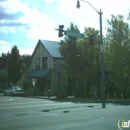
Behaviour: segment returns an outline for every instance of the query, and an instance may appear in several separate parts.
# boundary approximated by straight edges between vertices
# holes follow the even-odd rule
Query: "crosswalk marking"
[[[28,104],[39,103],[43,103],[41,104],[45,103],[49,103],[53,101],[45,101],[43,102],[30,102],[18,103],[12,103],[0,104],[0,106],[3,105],[15,105],[20,104],[18,105],[23,104]]]
[[[73,104],[71,103],[54,103],[52,104],[44,104],[34,105],[20,106],[14,106],[6,107],[2,107],[0,108],[1,110],[4,109],[13,109],[20,108],[33,107],[42,106],[46,106],[59,105],[64,105]]]
[[[7,99],[5,100],[0,100],[1,101],[13,101],[15,99]]]

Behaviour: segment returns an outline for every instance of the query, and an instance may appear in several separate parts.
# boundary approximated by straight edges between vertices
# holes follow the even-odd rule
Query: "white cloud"
[[[32,9],[26,5],[22,3],[18,0],[14,0],[14,2],[11,1],[13,0],[9,0],[8,2],[3,3],[4,5],[4,7],[6,7],[9,13],[10,12],[23,11],[25,15],[25,16],[20,18],[20,19],[14,21],[17,22],[21,22],[29,25],[30,27],[31,28],[26,28],[22,26],[21,27],[15,26],[11,27],[7,27],[5,26],[1,28],[1,31],[4,31],[4,33],[10,32],[15,33],[17,33],[18,30],[24,31],[26,33],[25,35],[30,38],[50,38],[50,35],[55,32],[54,31],[53,22],[49,20],[49,19],[45,13],[41,12],[40,12],[36,9]],[[53,2],[53,0],[47,0],[49,1],[45,1],[48,2]],[[52,34],[51,39],[52,37],[54,38]],[[48,33],[51,32],[51,34]]]
[[[20,18],[21,19],[15,20],[15,22],[19,22],[26,23],[30,25],[30,28],[25,28],[24,26],[18,27],[17,26],[11,27],[7,27],[5,26],[1,27],[0,32],[6,33],[10,32],[13,33],[17,33],[17,31],[18,31],[23,33],[24,32],[27,37],[31,39],[37,39],[38,42],[38,39],[57,40],[55,41],[59,40],[58,35],[58,33],[55,29],[53,25],[53,21],[50,21],[46,13],[40,12],[36,9],[32,9],[26,5],[25,5],[18,0],[16,0],[13,2],[10,0],[8,1],[10,2],[5,2],[4,5],[8,10],[10,12],[22,10],[25,14],[25,16]],[[17,40],[16,42],[11,42],[9,43],[5,41],[0,41],[0,52],[5,52],[10,51],[13,46],[14,45],[18,45],[19,51],[20,49],[20,54],[24,54],[29,53],[27,54],[32,54],[32,53],[34,49],[36,44],[37,43],[33,43],[34,44],[35,44],[34,46],[26,48],[25,46],[24,43],[22,48],[22,43],[17,44]],[[14,41],[19,38],[15,38],[17,39],[13,39],[13,41]],[[30,43],[27,44],[31,44],[32,46],[32,43]],[[25,50],[24,48],[25,47]]]
[[[2,52],[3,54],[3,52],[6,53],[12,49],[8,46],[1,46],[0,49],[0,56]]]
[[[14,0],[14,2],[11,1],[13,0],[9,0],[9,3],[5,2],[4,5],[8,8],[9,12],[14,11],[14,12],[17,11],[22,10],[25,14],[25,16],[18,20],[20,22],[27,23],[29,24],[31,28],[29,29],[23,28],[25,27],[20,27],[21,31],[25,31],[27,36],[31,38],[50,38],[50,31],[51,32],[53,32],[55,34],[54,28],[53,21],[50,21],[49,18],[48,14],[46,14],[42,12],[40,12],[36,9],[32,9],[30,8],[26,5],[22,3],[18,0]],[[46,3],[51,3],[58,2],[60,6],[58,12],[54,12],[57,13],[62,14],[63,18],[68,20],[68,23],[72,22],[76,23],[76,25],[84,30],[84,27],[89,27],[87,26],[94,27],[97,29],[99,29],[99,16],[92,8],[88,3],[80,1],[81,8],[79,9],[76,8],[76,4],[77,0],[65,1],[67,0],[45,0]],[[103,17],[103,26],[106,25],[106,19],[110,18],[111,16],[111,14],[117,15],[118,14],[127,14],[128,12],[129,5],[128,4],[129,0],[125,0],[125,2],[121,0],[108,1],[100,0],[88,0],[88,2],[98,10],[101,8],[103,12],[102,19]],[[7,32],[10,31],[14,33],[16,33],[17,28],[12,28],[14,27],[10,28],[5,28],[1,31]],[[52,38],[54,38],[53,34],[51,37]],[[55,19],[54,19],[55,21],[57,20]]]
[[[130,12],[130,8],[128,2],[129,4],[129,0],[124,0],[126,1],[120,0],[109,1],[101,0],[87,0],[96,10],[95,10],[86,2],[80,1],[80,6],[82,6],[78,9],[76,8],[77,0],[65,1],[67,0],[61,0],[60,3],[59,13],[63,13],[62,14],[64,17],[64,19],[67,19],[71,21],[78,26],[81,31],[84,31],[84,27],[94,27],[94,28],[99,30],[99,15],[96,11],[100,12],[100,8],[102,12],[103,12],[102,17],[103,28],[104,30],[107,25],[106,26],[106,21],[107,19],[111,19],[111,16],[112,14],[115,15],[121,14],[125,16]]]
[[[13,33],[17,33],[17,29],[16,31],[15,27],[9,27],[3,26],[2,28],[1,26],[0,32],[6,33],[5,34],[10,32]]]
[[[50,21],[47,15],[47,14],[40,12],[39,11],[35,9],[36,10],[30,10],[30,11],[26,13],[26,15],[23,19],[23,21],[25,21],[29,23],[30,25],[30,30],[27,31],[26,36],[30,38],[46,39],[53,39],[54,41],[56,31],[55,30],[54,26],[53,25],[53,21]]]
[[[54,2],[54,0],[45,0],[45,2],[49,4]]]
[[[2,52],[7,53],[9,51],[10,51],[11,48],[10,47],[9,42],[2,40],[0,40],[0,56]]]
[[[68,28],[70,24],[70,22],[72,22],[78,26],[82,33],[84,31],[84,27],[94,27],[94,28],[99,30],[99,15],[88,4],[84,2],[80,1],[81,8],[79,9],[76,8],[76,4],[77,0],[69,0],[71,1],[65,0],[44,0],[45,3],[52,4],[56,2],[58,3],[55,4],[57,7],[53,14],[50,14],[49,9],[48,12],[39,12],[38,9],[32,9],[18,0],[9,0],[9,2],[3,2],[4,6],[8,9],[8,12],[12,12],[21,11],[26,15],[17,20],[14,20],[17,22],[21,22],[29,25],[29,27],[24,26],[18,27],[1,27],[0,31],[4,32],[5,33],[10,32],[14,33],[21,32],[19,31],[24,32],[26,37],[32,39],[43,39],[59,41],[58,35],[58,31],[55,30],[56,27],[58,27],[58,24],[63,24]],[[109,1],[99,0],[86,0],[89,2],[99,11],[101,7],[103,14],[102,16],[103,20],[103,28],[105,28],[106,24],[106,19],[110,19],[111,18],[111,14],[115,15],[120,14],[125,15],[129,13],[130,11],[129,4],[129,0],[124,0],[126,1],[120,0]],[[19,48],[21,53],[25,54],[26,52],[31,53],[34,49],[34,45],[33,47],[29,49],[24,48],[26,49]],[[54,17],[54,15],[58,16],[59,14],[59,17]],[[54,19],[51,19],[52,16]],[[7,51],[6,49],[5,52]]]
[[[1,20],[1,25],[2,25],[0,29],[1,33],[3,31],[5,33],[9,33],[9,32],[13,33],[17,33],[17,29],[21,26],[14,26],[18,23],[22,24],[21,21],[22,23],[21,19],[18,19],[23,16],[24,13],[27,13],[23,11],[25,10],[23,9],[27,8],[27,6],[23,4],[18,0],[13,0],[13,3],[12,0],[7,0],[9,1],[3,2],[1,4],[2,9],[3,7],[3,12],[1,12],[3,17],[3,20]]]
[[[9,27],[8,30],[13,33],[17,33],[17,31],[13,28],[15,27]]]
[[[60,2],[62,0],[46,0],[44,1],[48,4],[51,4],[55,2]]]
[[[0,45],[7,45],[9,43],[6,41],[0,40]]]
[[[29,47],[31,48],[21,48],[20,47],[19,52],[22,56],[23,54],[27,54],[31,55],[33,53],[34,49],[34,47]]]
[[[17,10],[23,10],[23,11],[25,14],[26,15],[17,21],[24,23],[29,24],[30,28],[28,29],[26,29],[23,27],[18,28],[22,31],[26,32],[26,36],[30,38],[36,38],[40,39],[38,38],[45,39],[54,39],[54,34],[57,32],[53,29],[55,29],[53,25],[53,21],[50,21],[47,15],[48,14],[46,14],[42,12],[40,12],[36,9],[32,9],[17,0],[15,0],[15,7],[12,3],[10,6],[10,11],[13,10],[17,11],[15,10],[19,9]],[[12,31],[10,32],[16,33],[17,28],[13,28],[13,27],[11,28],[5,28],[6,31],[4,32]],[[53,2],[53,0],[49,1],[47,2]],[[11,8],[16,8],[14,9]],[[20,8],[17,8],[18,7]]]
[[[5,33],[5,34],[9,32],[8,31],[7,28],[3,27],[1,27],[0,32]]]
[[[2,40],[0,40],[0,56],[2,52],[7,53],[9,51],[10,52],[13,46],[16,45],[18,47],[19,51],[19,52],[21,55],[26,54],[30,54],[31,55],[33,53],[34,49],[35,46],[32,45],[31,47],[27,47],[23,48],[25,47],[20,47],[18,42],[14,41],[13,42],[9,42]]]

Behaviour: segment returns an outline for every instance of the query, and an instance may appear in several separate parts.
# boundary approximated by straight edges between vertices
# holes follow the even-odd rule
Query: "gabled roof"
[[[60,46],[59,42],[53,41],[44,40],[40,40],[43,45],[51,56],[57,58],[62,58],[61,54],[58,52],[58,49]]]

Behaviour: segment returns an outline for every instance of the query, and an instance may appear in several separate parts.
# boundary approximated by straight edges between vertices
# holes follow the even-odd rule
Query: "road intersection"
[[[0,129],[3,130],[15,130],[13,129],[22,130],[62,130],[74,130],[72,129],[79,130],[79,129],[83,130],[87,129],[88,130],[118,130],[117,124],[120,118],[121,119],[122,118],[127,121],[130,117],[129,116],[130,105],[124,105],[116,103],[112,104],[110,103],[106,104],[106,108],[104,110],[102,107],[100,103],[90,103],[81,101],[81,103],[78,99],[78,102],[74,101],[60,100],[42,99],[25,97],[11,96],[0,96]]]

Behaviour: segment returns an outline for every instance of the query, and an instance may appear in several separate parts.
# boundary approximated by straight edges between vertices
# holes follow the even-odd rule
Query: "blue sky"
[[[60,38],[58,36],[58,31],[54,30],[59,27],[59,24],[66,26],[64,28],[65,30],[69,27],[71,22],[72,22],[77,25],[81,32],[84,32],[84,27],[94,27],[95,29],[99,29],[99,17],[98,13],[94,10],[85,2],[81,1],[80,4],[81,5],[80,9],[77,9],[76,6],[77,0],[0,0],[0,55],[2,52],[6,53],[11,50],[11,48],[16,44],[20,52],[20,54],[32,54],[33,51],[39,39],[56,41],[60,41],[64,37]],[[110,1],[102,0],[86,0],[90,3],[99,11],[101,7],[101,9],[103,13],[103,34],[105,34],[105,28],[107,24],[106,20],[111,18],[112,13],[114,15],[121,14],[125,17],[127,17],[130,12],[130,9],[129,0],[108,0]]]

